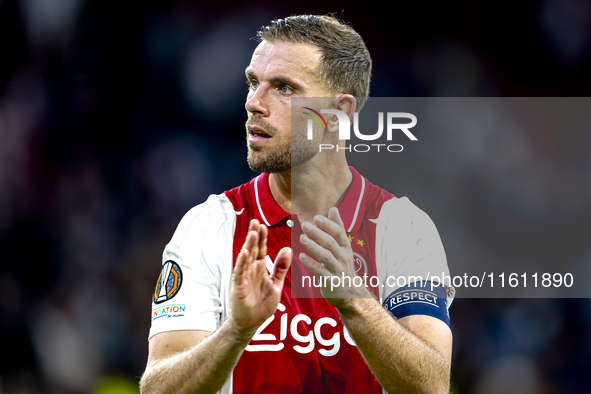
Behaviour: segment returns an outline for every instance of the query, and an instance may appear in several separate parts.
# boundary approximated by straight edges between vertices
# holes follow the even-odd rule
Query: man
[[[326,105],[352,116],[368,97],[371,61],[362,39],[353,29],[331,17],[303,15],[275,21],[259,33],[260,42],[246,71],[249,87],[246,122],[249,166],[263,173],[249,183],[211,198],[187,213],[165,250],[163,268],[155,291],[147,368],[141,380],[142,393],[241,393],[245,392],[320,393],[379,393],[383,389],[390,393],[448,393],[452,340],[443,287],[433,290],[439,298],[420,286],[409,295],[408,289],[390,283],[369,289],[344,282],[333,288],[330,280],[319,289],[293,282],[293,278],[312,274],[318,278],[375,276],[385,283],[386,276],[448,271],[440,239],[429,217],[404,198],[398,199],[373,185],[347,165],[344,150],[318,153],[318,142],[339,144],[337,117],[326,117],[326,126],[309,141],[301,129],[291,131],[291,99],[298,97],[322,97]],[[420,302],[414,295],[424,295]]]

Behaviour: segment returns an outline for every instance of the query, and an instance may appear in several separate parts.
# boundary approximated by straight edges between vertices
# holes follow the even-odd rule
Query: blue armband
[[[450,322],[447,305],[447,297],[445,289],[442,286],[433,284],[429,281],[417,282],[398,289],[388,296],[383,304],[396,318],[401,318],[412,315],[426,315],[438,318],[450,326]]]

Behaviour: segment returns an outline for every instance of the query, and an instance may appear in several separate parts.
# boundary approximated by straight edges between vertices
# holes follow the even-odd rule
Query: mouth
[[[261,128],[259,126],[249,125],[248,128],[248,140],[251,142],[263,142],[272,139],[272,136],[268,134]]]
[[[251,130],[250,135],[257,136],[259,136],[263,138],[270,138],[272,137],[264,132],[260,131],[252,131]]]

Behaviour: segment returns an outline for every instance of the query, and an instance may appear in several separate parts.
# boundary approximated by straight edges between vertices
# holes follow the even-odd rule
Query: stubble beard
[[[265,125],[265,129],[271,131],[276,144],[273,148],[255,145],[248,143],[248,130],[247,133],[247,144],[248,150],[247,161],[250,168],[254,171],[264,173],[279,173],[287,171],[313,158],[318,153],[313,140],[306,140],[305,133],[302,129],[290,138],[281,138],[281,133],[275,128]]]

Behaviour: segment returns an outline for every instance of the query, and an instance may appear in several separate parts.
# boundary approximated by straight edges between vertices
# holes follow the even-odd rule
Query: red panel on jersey
[[[302,274],[309,272],[299,261],[298,253],[306,250],[299,244],[292,244],[292,232],[301,232],[297,218],[292,218],[296,225],[292,230],[286,223],[291,215],[282,210],[272,197],[268,182],[269,174],[262,174],[250,182],[226,192],[236,211],[244,209],[237,217],[233,248],[234,262],[247,236],[249,221],[256,218],[270,227],[267,244],[269,257],[274,260],[279,250],[286,246],[291,246],[293,250],[292,268],[287,275],[283,292],[278,310],[253,339],[243,354],[233,372],[233,393],[261,393],[270,392],[293,393],[381,393],[381,389],[344,327],[335,308],[322,297],[318,288],[307,289],[315,298],[293,298],[291,290],[296,288],[292,281],[296,271]],[[394,196],[366,181],[352,167],[353,181],[339,209],[352,244],[356,259],[357,275],[377,275],[375,264],[375,225],[367,219],[377,218],[381,205]]]

